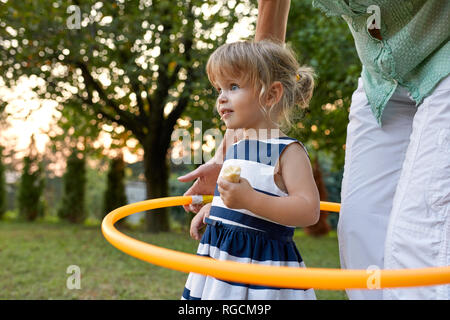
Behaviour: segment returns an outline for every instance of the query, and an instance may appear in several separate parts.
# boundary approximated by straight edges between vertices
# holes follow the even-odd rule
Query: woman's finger
[[[193,180],[201,176],[202,174],[203,168],[204,167],[200,166],[199,167],[185,175],[178,177],[177,179],[182,182],[188,182]]]

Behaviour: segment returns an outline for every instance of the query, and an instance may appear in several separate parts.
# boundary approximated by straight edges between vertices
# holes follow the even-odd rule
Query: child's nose
[[[219,103],[224,103],[228,101],[227,97],[222,92],[219,97]]]
[[[224,103],[228,101],[227,98],[226,94],[222,91],[219,96],[218,99],[218,100],[220,104]]]

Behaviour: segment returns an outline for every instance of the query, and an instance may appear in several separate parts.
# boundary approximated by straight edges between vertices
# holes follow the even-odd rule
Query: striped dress
[[[198,248],[197,255],[208,257],[219,260],[224,260],[264,265],[299,267],[306,267],[292,238],[295,227],[287,226],[276,223],[247,210],[239,209],[229,209],[222,201],[216,185],[214,196],[209,217],[205,219],[207,225]],[[274,169],[279,157],[286,146],[299,141],[288,137],[281,137],[265,140],[242,140],[229,147],[223,166],[232,165],[241,166],[241,177],[247,179],[252,187],[257,191],[276,197],[288,195],[278,188],[274,181]],[[298,300],[315,299],[314,289],[301,289],[279,288],[245,284],[225,281],[195,273],[190,272],[181,299],[208,299],[223,300],[227,299],[244,300],[266,300],[293,299]]]

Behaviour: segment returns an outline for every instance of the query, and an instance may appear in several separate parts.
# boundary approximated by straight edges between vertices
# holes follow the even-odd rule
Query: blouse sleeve
[[[327,16],[341,16],[343,15],[351,17],[359,13],[354,10],[349,6],[348,1],[342,0],[313,0],[313,4],[312,2],[313,7],[317,8],[324,12]]]

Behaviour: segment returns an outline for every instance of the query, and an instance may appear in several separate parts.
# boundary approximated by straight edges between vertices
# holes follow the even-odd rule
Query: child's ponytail
[[[311,67],[305,66],[301,66],[303,67],[298,68],[296,76],[295,103],[301,108],[307,108],[312,97],[314,88],[314,79],[315,75],[314,71]]]

